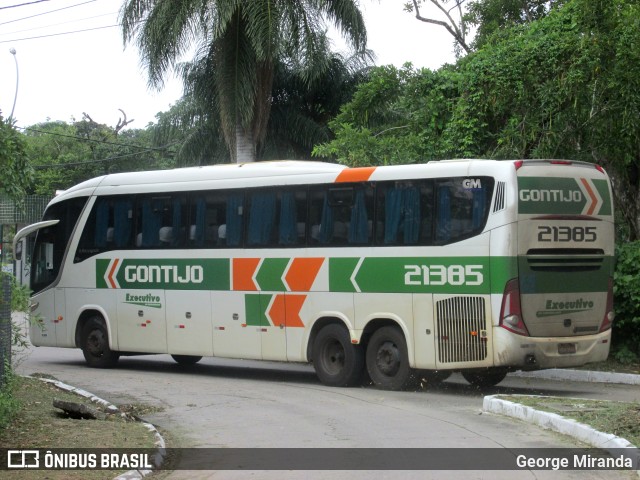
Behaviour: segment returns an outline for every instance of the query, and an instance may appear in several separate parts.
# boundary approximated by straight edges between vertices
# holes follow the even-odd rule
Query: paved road
[[[96,370],[85,367],[81,351],[40,347],[19,359],[18,371],[23,374],[46,373],[62,381],[85,389],[116,404],[141,402],[161,407],[162,411],[148,416],[147,420],[171,434],[178,447],[314,447],[406,447],[549,448],[578,446],[572,439],[508,418],[481,413],[484,394],[506,393],[535,394],[622,400],[639,400],[638,386],[606,385],[508,377],[499,387],[478,391],[456,376],[443,384],[415,392],[389,392],[368,388],[337,389],[322,386],[309,366],[206,358],[198,365],[186,368],[178,366],[169,356],[122,357],[118,369]],[[629,472],[556,472],[535,470],[512,472],[367,472],[305,472],[304,478],[360,479],[381,478],[555,478],[595,479],[604,478],[638,478]],[[300,478],[302,472],[179,472],[169,475],[170,479],[193,478]]]

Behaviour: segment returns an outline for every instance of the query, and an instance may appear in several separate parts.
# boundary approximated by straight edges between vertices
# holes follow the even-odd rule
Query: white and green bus
[[[611,186],[605,170],[592,164],[563,161],[517,161],[455,160],[400,166],[350,168],[330,163],[283,161],[107,175],[81,183],[52,199],[42,221],[18,232],[15,242],[35,231],[31,270],[32,308],[44,324],[30,330],[33,345],[80,348],[91,367],[113,367],[121,355],[169,354],[181,364],[194,364],[204,356],[312,363],[322,383],[336,387],[358,384],[366,372],[377,387],[401,390],[420,377],[440,381],[456,370],[474,385],[495,385],[510,371],[577,366],[606,359],[611,341],[614,232]]]

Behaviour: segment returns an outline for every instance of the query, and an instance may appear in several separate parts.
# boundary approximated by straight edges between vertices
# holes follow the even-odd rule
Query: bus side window
[[[348,238],[349,245],[365,245],[370,243],[373,236],[374,219],[373,214],[374,192],[373,185],[370,184],[365,186],[355,188],[354,200],[350,212]]]
[[[377,235],[377,244],[390,245],[408,245],[431,244],[432,190],[432,183],[428,181],[396,181],[378,185],[378,219],[381,224],[378,228]]]
[[[343,188],[338,191],[336,189],[324,188],[313,191],[311,199],[311,214],[310,218],[312,243],[316,243],[321,245],[342,244],[346,244],[347,232],[346,217],[342,208],[347,202],[351,203],[351,198],[352,190]]]
[[[96,254],[118,248],[126,248],[130,246],[133,229],[133,203],[131,199],[124,197],[100,197],[96,201],[84,227],[74,261],[78,262]]]
[[[278,245],[283,246],[287,246],[304,245],[306,241],[306,235],[307,227],[306,223],[307,215],[307,195],[306,190],[301,189],[297,190],[286,190],[278,194],[278,200],[279,204],[278,209],[277,229]]]
[[[266,191],[262,190],[252,192],[249,196],[249,214],[247,230],[247,246],[267,246],[273,243],[273,236],[275,231],[276,215],[276,191]]]
[[[137,205],[137,226],[135,240],[135,246],[139,248],[178,248],[184,246],[187,232],[185,225],[187,218],[187,195],[178,193],[165,196],[143,196],[138,198]]]
[[[242,243],[244,194],[240,191],[225,191],[203,192],[195,194],[191,199],[187,225],[188,235],[188,246],[194,248],[239,247]]]
[[[437,188],[436,243],[445,244],[466,239],[478,234],[483,230],[489,210],[493,189],[493,179],[489,177],[482,177],[477,179],[455,178],[439,181]]]

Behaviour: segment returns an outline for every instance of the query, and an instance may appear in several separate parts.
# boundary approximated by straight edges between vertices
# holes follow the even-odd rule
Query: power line
[[[20,21],[33,18],[44,15],[73,8],[97,1],[98,0],[88,0],[88,1],[57,9],[48,11],[33,15],[0,23],[0,25],[3,25]]]
[[[117,142],[106,141],[88,138],[83,137],[52,132],[37,129],[30,127],[15,127],[22,130],[26,130],[38,133],[55,136],[73,139],[80,141],[83,141],[111,145],[125,147],[131,147],[138,148],[144,150],[154,150],[159,151],[164,150],[173,144],[168,145],[163,147],[150,147],[132,144],[128,144]]]
[[[67,35],[71,34],[80,33],[99,30],[108,28],[119,27],[121,24],[113,24],[115,25],[110,25],[79,30],[63,32],[59,33],[37,36],[0,41],[0,43],[6,43],[37,39]]]
[[[12,35],[36,30],[40,30],[58,26],[65,25],[73,23],[82,22],[86,20],[91,20],[97,18],[114,15],[117,12],[108,13],[81,18],[53,24],[47,25],[31,28],[14,31],[4,33],[0,33],[0,36]]]
[[[4,7],[0,7],[0,10],[2,10],[19,7],[31,5],[44,2],[50,0],[36,0],[31,2],[13,5],[8,6]]]

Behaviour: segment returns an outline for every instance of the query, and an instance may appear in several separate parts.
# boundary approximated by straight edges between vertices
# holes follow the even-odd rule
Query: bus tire
[[[392,326],[386,326],[376,330],[369,341],[366,352],[366,364],[368,372],[373,383],[376,387],[387,390],[401,390],[413,387],[417,384],[417,372],[409,366],[407,343],[404,336],[399,328]]]
[[[188,366],[193,365],[194,365],[200,361],[203,357],[202,356],[184,355],[171,355],[174,360],[180,365]]]
[[[462,374],[466,381],[472,385],[481,388],[492,387],[497,385],[507,376],[507,369],[488,369],[481,371],[463,371]]]
[[[324,385],[339,387],[349,387],[360,383],[364,370],[364,353],[361,346],[352,344],[349,333],[344,326],[337,324],[329,324],[319,331],[313,343],[313,363],[317,376]]]
[[[86,361],[89,366],[93,368],[110,368],[115,366],[119,358],[119,353],[111,350],[109,344],[108,332],[104,321],[101,316],[95,316],[90,318],[83,327],[81,341],[81,348]]]

